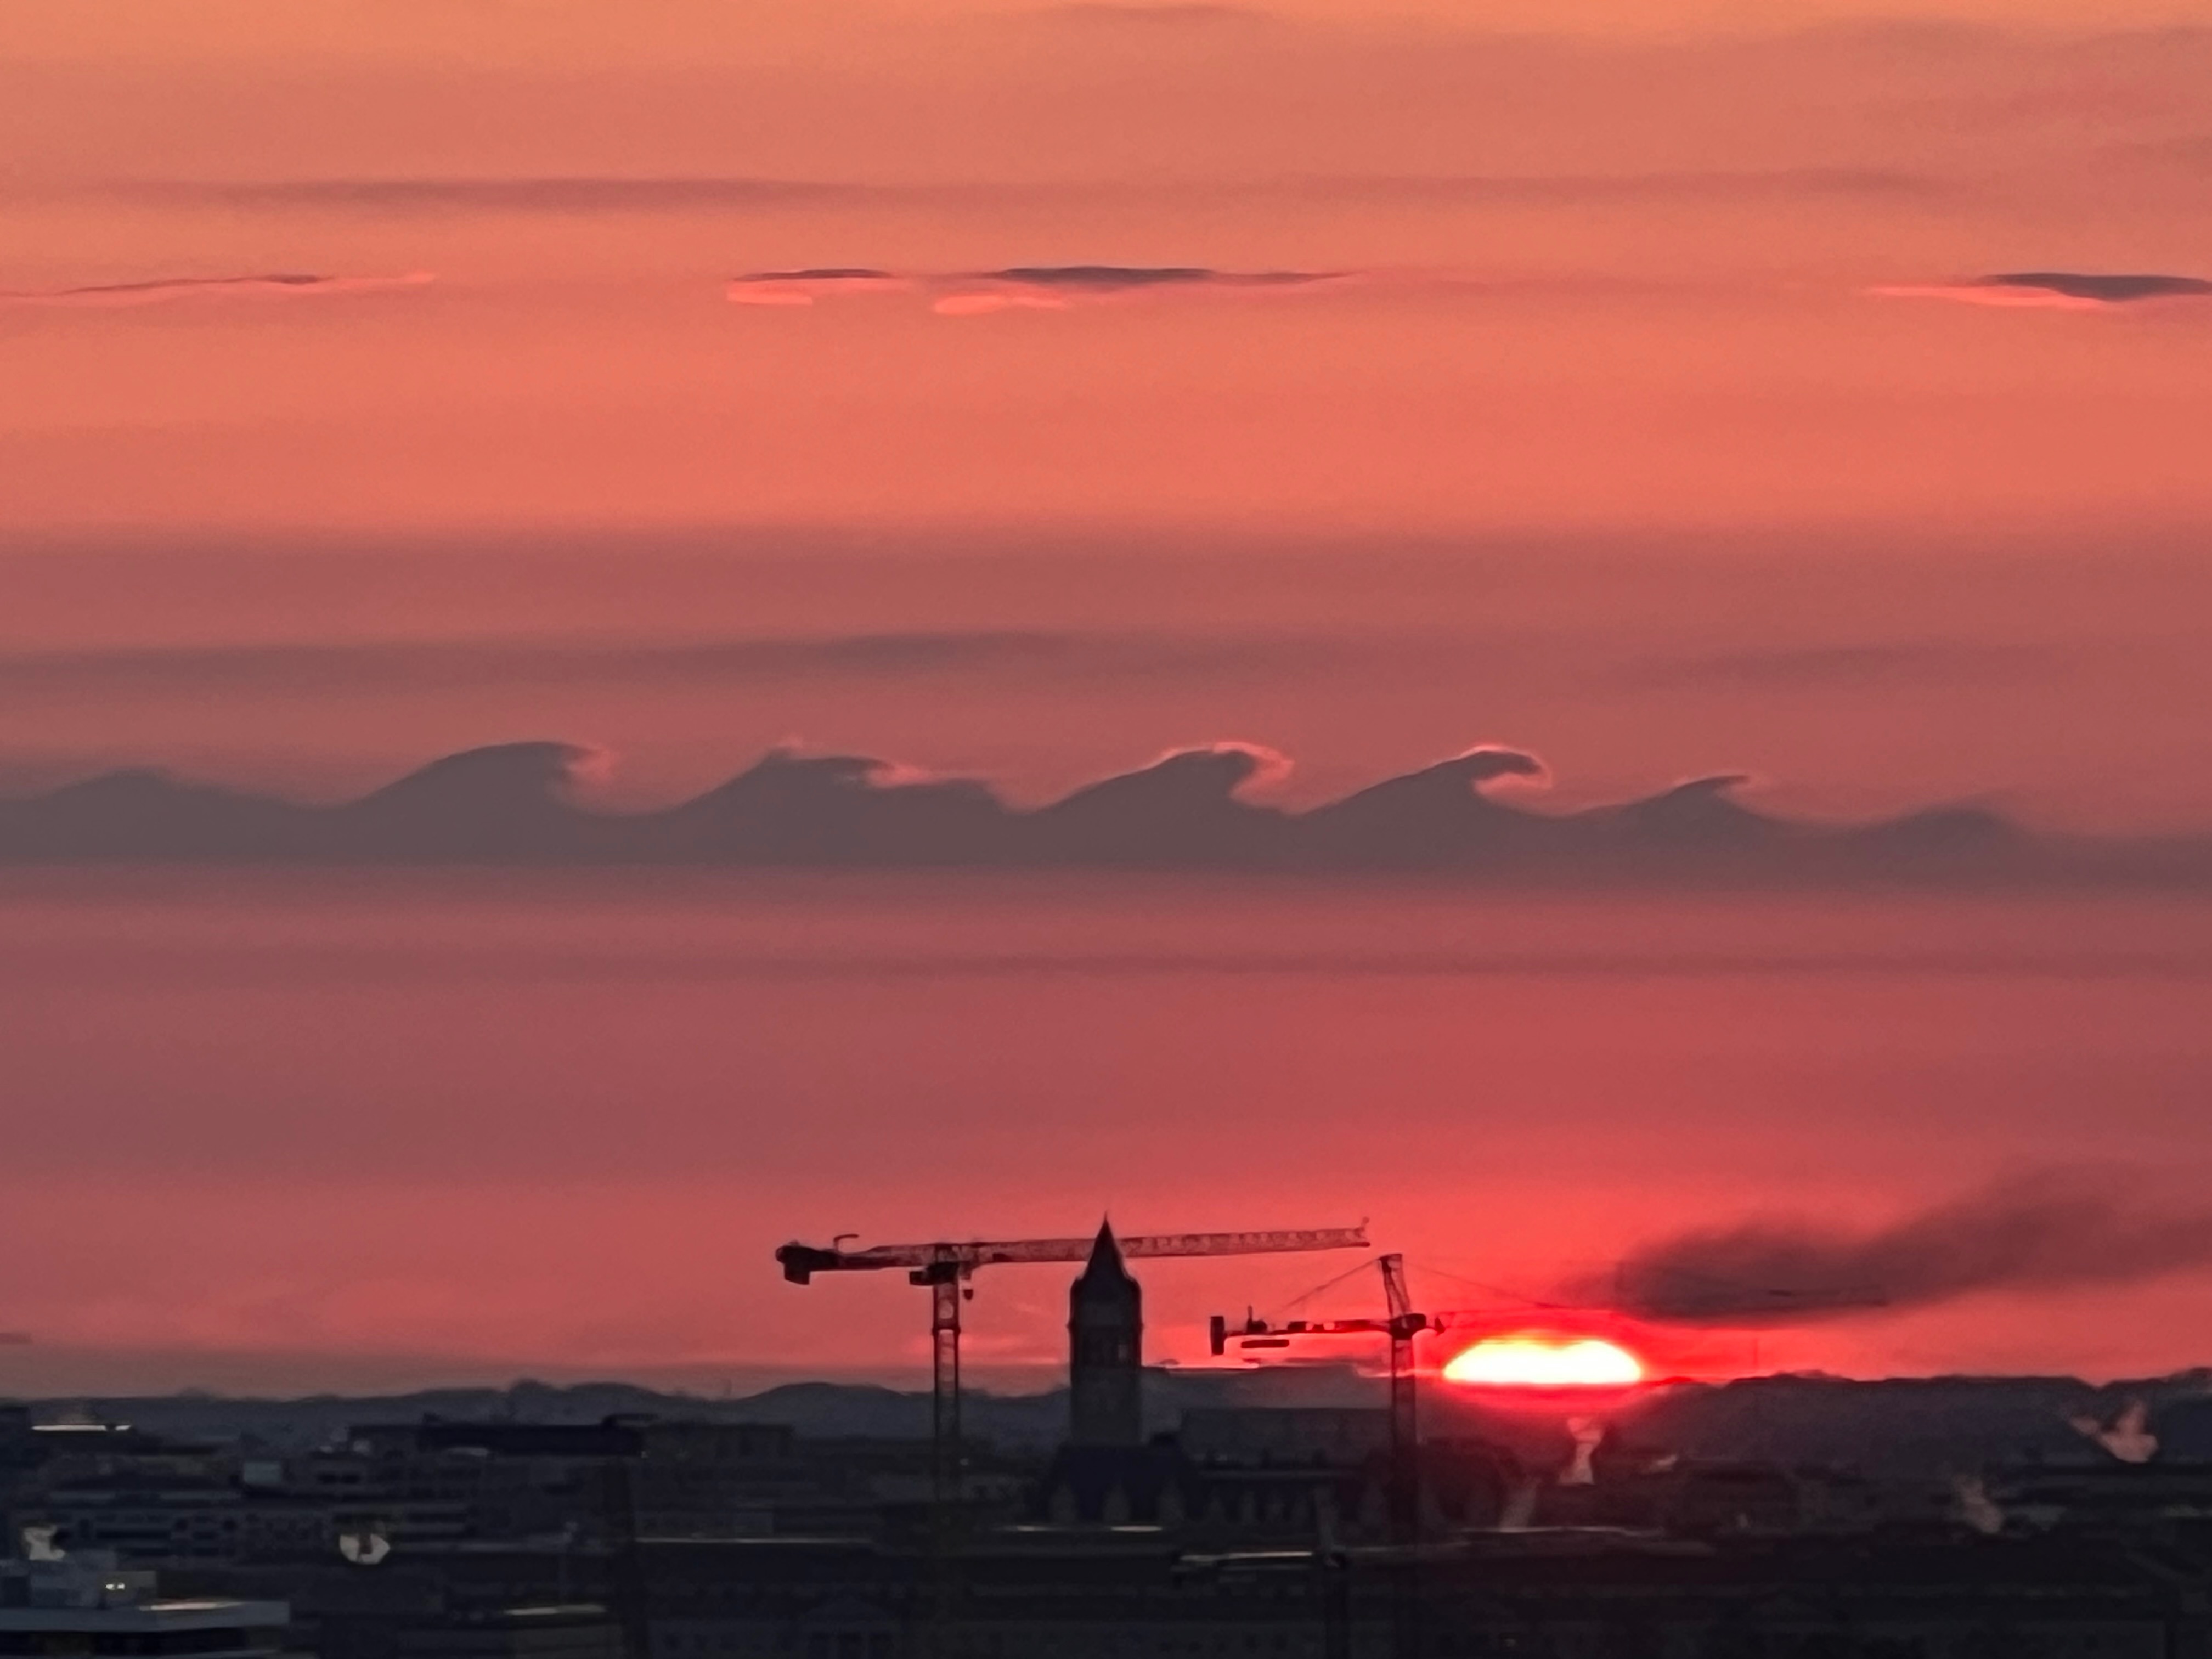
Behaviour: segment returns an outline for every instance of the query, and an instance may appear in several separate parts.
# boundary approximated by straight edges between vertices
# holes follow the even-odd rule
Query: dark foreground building
[[[291,1648],[289,1609],[282,1601],[162,1595],[152,1575],[120,1570],[111,1555],[88,1551],[76,1558],[0,1560],[0,1656],[38,1656],[41,1659],[271,1659]]]
[[[1455,1659],[1506,1654],[1522,1659],[2196,1659],[2207,1653],[2205,1574],[2192,1564],[2077,1539],[1773,1540],[1727,1543],[1559,1532],[1468,1537],[1410,1557],[1385,1550],[1192,1555],[1140,1530],[1104,1538],[1008,1534],[938,1561],[924,1552],[795,1540],[647,1547],[646,1581],[653,1659],[1070,1659],[1179,1656]],[[1412,1618],[1395,1625],[1393,1597],[1411,1574]]]

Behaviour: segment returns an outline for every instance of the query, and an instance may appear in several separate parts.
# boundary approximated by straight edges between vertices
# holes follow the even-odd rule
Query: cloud
[[[1208,865],[1268,861],[1289,822],[1284,813],[1241,799],[1242,791],[1278,781],[1291,770],[1288,757],[1263,745],[1240,742],[1220,742],[1168,752],[1143,769],[1084,787],[1033,814],[1032,855],[1047,861],[1112,864]]]
[[[395,216],[475,211],[581,216],[844,205],[897,197],[957,194],[958,187],[874,185],[859,183],[720,176],[659,177],[585,177],[553,175],[501,178],[386,177],[222,182],[150,180],[106,185],[101,194],[154,205],[206,204],[230,210],[336,212]]]
[[[211,207],[228,212],[318,213],[386,216],[484,213],[580,216],[849,209],[862,205],[997,210],[1012,205],[1148,202],[1193,204],[1291,200],[1464,209],[1596,205],[1652,202],[1749,202],[1812,198],[1925,198],[1958,194],[1960,185],[1934,176],[1890,168],[1797,167],[1511,174],[1302,173],[1264,177],[1135,180],[1111,179],[927,183],[726,176],[589,177],[549,175],[498,178],[366,177],[223,181],[146,179],[101,185],[93,192],[105,198],[155,207]],[[1036,15],[1137,27],[1147,34],[1166,24],[1265,20],[1265,14],[1210,8],[1099,6]]]
[[[2212,1265],[2212,1210],[2158,1207],[2134,1182],[2119,1176],[2049,1175],[2002,1183],[1875,1229],[1850,1230],[1792,1219],[1753,1219],[1729,1226],[1686,1232],[1635,1250],[1599,1291],[1611,1294],[1625,1311],[1656,1321],[1723,1326],[1804,1322],[1935,1305],[1989,1291],[2055,1290],[2131,1284]]]
[[[1092,293],[1110,293],[1163,287],[1267,287],[1306,285],[1331,280],[1342,274],[1283,270],[1238,272],[1194,267],[1086,265],[1016,267],[975,274],[969,280],[1000,283],[1017,287]]]
[[[571,798],[577,787],[605,775],[612,760],[602,750],[561,742],[530,741],[482,747],[440,758],[355,802],[324,811],[301,826],[310,844],[372,857],[500,861],[576,855],[592,851],[601,821],[572,809]]]
[[[855,293],[907,292],[915,286],[913,279],[888,271],[862,268],[823,268],[749,273],[731,279],[725,292],[732,303],[763,306],[810,307],[817,296]]]
[[[2038,291],[2116,304],[2165,297],[2212,295],[2212,281],[2192,277],[2153,274],[2087,274],[2053,272],[2006,274],[1984,279],[1987,285],[2033,292]]]
[[[2048,671],[2054,653],[2042,647],[1933,641],[1918,642],[1873,643],[1724,652],[1652,664],[1625,677],[1636,684],[1686,688],[1710,687],[1774,690],[2005,678]]]
[[[0,291],[0,305],[118,308],[196,297],[252,299],[363,292],[422,286],[435,280],[429,272],[416,272],[390,276],[355,276],[287,273],[209,277],[182,277],[44,290]]]
[[[1073,308],[1067,298],[1045,291],[1033,291],[1017,289],[992,289],[942,295],[933,302],[930,309],[938,315],[955,317],[979,315],[1011,309],[1062,311]]]
[[[1060,266],[1024,266],[967,273],[903,273],[872,268],[827,268],[750,272],[731,278],[725,293],[734,304],[805,307],[822,297],[845,295],[919,292],[931,296],[931,309],[941,315],[964,316],[1015,308],[1065,310],[1078,303],[1168,291],[1253,291],[1307,288],[1347,280],[1353,273],[1290,270],[1235,271],[1201,267],[1080,264]]]
[[[1082,264],[1017,267],[938,279],[935,285],[951,289],[935,301],[932,309],[942,315],[969,315],[1010,308],[1066,309],[1076,303],[1118,298],[1150,292],[1205,290],[1244,291],[1304,288],[1344,280],[1350,273],[1279,270],[1242,272],[1200,267]]]
[[[1331,863],[1359,867],[1434,867],[1479,859],[1507,843],[1529,841],[1542,831],[1541,821],[1488,799],[1481,786],[1504,779],[1542,783],[1550,775],[1540,759],[1523,750],[1486,744],[1403,776],[1389,779],[1306,814],[1300,829],[1314,855]]]
[[[1273,14],[1261,9],[1236,4],[1210,3],[1206,0],[1188,0],[1182,3],[1111,3],[1107,0],[1077,0],[1073,3],[1041,9],[1035,15],[1046,20],[1076,23],[1148,27],[1216,27],[1223,25],[1245,25],[1277,21]]]
[[[1957,186],[1929,175],[1886,168],[1802,167],[1557,173],[1312,175],[1251,185],[1254,193],[1276,193],[1310,199],[1455,207],[1534,207],[1601,205],[1607,203],[1680,202],[1748,203],[1808,198],[1916,198],[1954,194]]]
[[[2188,276],[2156,274],[2104,274],[2043,271],[1995,275],[1949,284],[1885,286],[1867,290],[1875,296],[1896,298],[1934,298],[1990,307],[2094,311],[2157,300],[2212,296],[2212,281]]]
[[[956,865],[997,860],[1009,852],[1009,811],[988,786],[966,779],[940,779],[872,757],[813,754],[781,747],[728,783],[645,822],[643,841],[665,858],[708,856],[785,864]]]
[[[19,699],[404,691],[415,694],[494,685],[642,684],[709,688],[835,680],[895,681],[930,676],[1018,681],[1041,675],[1109,680],[1158,677],[1205,679],[1266,671],[1312,672],[1377,650],[1401,660],[1422,642],[1397,640],[1377,643],[1302,635],[1223,635],[1136,630],[1124,633],[998,629],[742,636],[675,643],[481,638],[441,641],[124,647],[65,652],[0,653],[0,693]]]
[[[1583,813],[1583,821],[1599,833],[1597,837],[1631,859],[1721,854],[1737,856],[1802,834],[1802,826],[1765,815],[1735,799],[1739,791],[1758,781],[1751,774],[1721,773],[1687,779],[1650,798]]]
[[[1231,741],[1182,749],[1029,811],[1009,806],[981,780],[934,778],[872,757],[776,751],[718,790],[654,813],[598,811],[577,787],[605,757],[553,742],[499,745],[440,760],[359,802],[311,808],[143,772],[123,772],[0,802],[0,860],[64,862],[126,857],[657,863],[1139,866],[1244,870],[1431,871],[1472,880],[1538,885],[1680,884],[2042,884],[2202,887],[2212,882],[2212,836],[2135,840],[2040,836],[1980,807],[1935,807],[1867,824],[1778,817],[1740,798],[1747,774],[1708,774],[1642,799],[1562,812],[1541,812],[1501,798],[1498,783],[1543,779],[1543,763],[1526,750],[1486,744],[1299,812],[1249,799],[1289,770],[1288,758],[1264,745]]]

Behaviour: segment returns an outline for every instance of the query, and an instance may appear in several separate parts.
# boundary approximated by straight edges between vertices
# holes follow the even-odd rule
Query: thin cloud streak
[[[1181,3],[1151,3],[1133,0],[1128,3],[1112,3],[1110,0],[1075,0],[1072,3],[1042,8],[1031,15],[1041,21],[1109,26],[1127,25],[1141,27],[1200,27],[1279,23],[1279,15],[1263,9],[1211,0],[1184,0]]]
[[[1910,642],[1868,642],[1723,652],[1658,662],[1621,677],[1631,684],[1680,689],[1781,690],[1899,684],[1984,684],[2048,673],[2064,653],[2049,647],[1933,641]]]
[[[920,293],[930,298],[930,309],[943,316],[967,316],[1012,308],[1066,310],[1073,306],[1154,294],[1184,292],[1257,292],[1311,288],[1349,280],[1358,273],[1285,270],[1236,271],[1195,266],[1076,265],[1024,266],[977,272],[903,273],[868,267],[802,269],[744,273],[729,280],[725,295],[731,302],[748,306],[809,307],[819,298],[852,295]]]
[[[1760,202],[1781,199],[1848,198],[1914,198],[1956,194],[1960,186],[1931,175],[1881,168],[1795,167],[1763,170],[1684,170],[1607,173],[1314,176],[1285,179],[1252,186],[1255,191],[1319,200],[1464,207],[1590,206],[1613,202]]]
[[[0,306],[121,308],[194,298],[231,299],[283,298],[368,292],[423,286],[435,280],[430,272],[418,272],[387,276],[283,273],[212,277],[172,277],[54,289],[0,291]]]
[[[787,207],[848,207],[901,198],[941,200],[964,193],[961,185],[903,185],[736,176],[525,176],[503,178],[374,177],[227,181],[136,180],[102,185],[96,193],[145,206],[206,206],[234,210],[300,211],[391,216],[477,212],[580,216],[691,212]]]
[[[1954,283],[1878,286],[1866,292],[1882,298],[1929,298],[1993,307],[2101,312],[2155,301],[2212,297],[2212,282],[2191,276],[2150,273],[2089,273],[2047,271],[1999,274]]]
[[[1633,690],[1720,691],[2011,684],[2079,663],[2084,653],[2033,644],[1876,641],[1595,662],[1561,654],[1554,642],[1509,630],[1123,629],[1091,630],[1010,627],[738,635],[672,641],[506,636],[143,646],[0,652],[0,694],[19,703],[180,698],[416,696],[492,688],[650,687],[708,694],[724,688],[941,681],[982,684],[1279,684],[1284,677],[1387,669],[1438,678],[1464,676],[1477,658],[1486,672],[1522,678],[1552,672]]]
[[[872,681],[947,676],[992,679],[1173,677],[1202,678],[1272,670],[1301,672],[1411,651],[1442,656],[1455,648],[1451,641],[1397,637],[1379,641],[1319,635],[996,629],[753,636],[673,642],[477,639],[141,647],[0,653],[0,692],[15,698],[400,691],[416,693],[502,685],[639,684],[698,687],[770,684],[819,680]]]
[[[1028,288],[1086,293],[1116,293],[1171,288],[1264,288],[1303,286],[1338,279],[1347,273],[1285,270],[1243,272],[1184,266],[1087,265],[1015,267],[979,273],[960,279]]]
[[[782,178],[744,175],[438,177],[374,176],[254,180],[125,179],[71,191],[149,207],[399,216],[477,212],[574,216],[911,207],[933,210],[1091,203],[1207,204],[1282,201],[1464,209],[1582,206],[1656,202],[1759,202],[1802,198],[1915,198],[1956,195],[1963,186],[1936,176],[1894,169],[1803,167],[1766,169],[1698,169],[1518,174],[1311,173],[1152,181],[1076,178],[1025,181],[981,179],[931,182]]]
[[[838,295],[911,292],[917,286],[915,278],[885,270],[866,268],[817,268],[746,273],[730,279],[725,295],[731,303],[750,306],[801,307],[811,307],[818,297]]]

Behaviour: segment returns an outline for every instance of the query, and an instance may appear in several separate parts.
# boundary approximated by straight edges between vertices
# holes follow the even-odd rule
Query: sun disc
[[[1445,1364],[1441,1374],[1447,1382],[1477,1386],[1549,1389],[1628,1386],[1642,1381],[1644,1368],[1633,1354],[1613,1342],[1591,1337],[1562,1339],[1539,1335],[1512,1335],[1487,1338],[1462,1351]]]

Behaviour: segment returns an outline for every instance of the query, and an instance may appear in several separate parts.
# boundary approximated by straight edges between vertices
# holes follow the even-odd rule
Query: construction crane
[[[954,1491],[961,1436],[960,1409],[961,1304],[974,1295],[967,1282],[980,1267],[1004,1265],[1084,1261],[1097,1242],[1091,1237],[887,1244],[854,1251],[842,1248],[850,1235],[839,1235],[827,1249],[792,1242],[776,1249],[775,1257],[788,1281],[806,1285],[816,1273],[907,1269],[910,1282],[932,1292],[933,1416],[933,1488],[940,1508]],[[1218,1256],[1304,1252],[1368,1248],[1364,1223],[1358,1227],[1261,1231],[1141,1235],[1118,1240],[1124,1258]]]
[[[1385,1296],[1382,1316],[1322,1320],[1291,1320],[1274,1325],[1249,1314],[1234,1331],[1224,1316],[1214,1316],[1209,1325],[1212,1352],[1223,1356],[1232,1343],[1242,1348],[1288,1348],[1296,1340],[1382,1334],[1387,1340],[1389,1357],[1389,1456],[1386,1496],[1390,1540],[1399,1557],[1389,1568],[1392,1651],[1396,1659],[1409,1659],[1421,1651],[1419,1587],[1413,1550],[1420,1536],[1418,1392],[1415,1340],[1422,1332],[1441,1330],[1447,1320],[1414,1310],[1406,1285],[1401,1255],[1389,1252],[1376,1258]],[[1330,1642],[1333,1659],[1349,1648],[1347,1613],[1332,1621]],[[1349,1595],[1340,1579],[1339,1595]]]
[[[1294,1341],[1311,1338],[1382,1335],[1387,1339],[1389,1355],[1389,1510],[1392,1543],[1405,1545],[1419,1540],[1419,1492],[1416,1464],[1419,1437],[1418,1387],[1414,1341],[1421,1333],[1443,1328],[1442,1319],[1413,1310],[1400,1254],[1389,1253],[1376,1259],[1385,1293],[1383,1315],[1318,1321],[1292,1320],[1273,1324],[1249,1315],[1234,1329],[1222,1315],[1211,1320],[1210,1346],[1216,1357],[1224,1354],[1232,1343],[1240,1348],[1288,1348]]]

